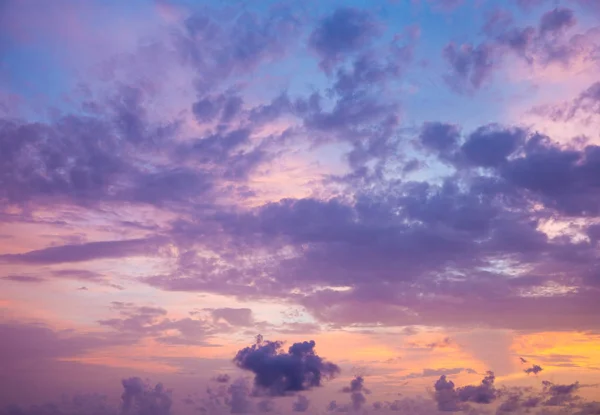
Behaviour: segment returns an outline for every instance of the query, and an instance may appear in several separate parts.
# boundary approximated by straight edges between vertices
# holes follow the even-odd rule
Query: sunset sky
[[[600,414],[600,359],[600,0],[0,0],[0,415],[168,415],[245,413],[464,414]]]

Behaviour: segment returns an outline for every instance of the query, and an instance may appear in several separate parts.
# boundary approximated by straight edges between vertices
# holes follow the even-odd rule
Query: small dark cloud
[[[3,281],[4,280],[16,282],[27,283],[41,283],[47,281],[44,279],[39,277],[24,275],[8,275],[10,276],[2,277]]]
[[[253,372],[255,376],[254,380],[255,386],[274,396],[281,395],[308,390],[322,385],[323,380],[335,376],[340,370],[338,366],[326,361],[316,354],[314,341],[295,343],[289,347],[288,352],[282,351],[283,343],[278,341],[263,341],[260,335],[257,343],[239,351],[234,358],[234,362],[239,368]]]
[[[532,374],[536,375],[542,371],[543,371],[543,368],[541,366],[537,365],[532,365],[534,366],[525,369],[524,372],[527,374]]]
[[[366,394],[370,394],[370,390],[364,387],[364,378],[361,376],[357,376],[351,380],[350,385],[342,388],[342,392],[350,394],[351,406],[354,411],[358,411],[365,405],[366,401]]]

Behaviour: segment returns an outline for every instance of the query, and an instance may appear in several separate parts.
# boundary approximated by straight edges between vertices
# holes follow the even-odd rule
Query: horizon
[[[405,415],[471,414],[595,415],[600,407],[600,0],[155,0],[3,0],[0,9],[0,415],[217,415],[229,413]]]

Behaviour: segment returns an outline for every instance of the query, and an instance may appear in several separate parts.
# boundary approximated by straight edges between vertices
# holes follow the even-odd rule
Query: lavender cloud
[[[346,56],[358,51],[377,35],[379,31],[378,25],[373,16],[367,11],[346,7],[335,10],[331,15],[324,18],[311,34],[309,38],[309,46],[314,49],[321,58],[320,64],[324,70],[329,71],[337,63]]]
[[[172,400],[171,395],[171,391],[165,389],[163,385],[159,383],[152,387],[147,384],[138,377],[134,377],[121,380],[124,391],[121,397],[122,401],[122,408],[124,413],[131,414],[167,415],[171,413]]]
[[[160,240],[144,239],[136,239],[132,240],[91,242],[83,244],[56,246],[28,252],[21,254],[8,254],[0,255],[0,262],[42,265],[65,263],[72,263],[88,261],[97,259],[116,258],[121,258],[130,256],[149,255],[154,254],[160,244]],[[59,270],[57,275],[61,275]]]
[[[309,399],[306,396],[302,395],[298,395],[292,405],[292,410],[295,412],[305,412],[308,410],[310,403]]]

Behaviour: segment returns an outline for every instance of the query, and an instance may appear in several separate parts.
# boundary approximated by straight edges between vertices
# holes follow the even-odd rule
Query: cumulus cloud
[[[492,404],[496,399],[498,394],[494,385],[495,377],[493,372],[487,372],[487,376],[482,381],[480,385],[468,385],[456,388],[454,383],[447,379],[446,375],[442,375],[434,384],[435,394],[435,400],[440,411],[451,412],[463,410],[468,407],[465,405],[469,403],[482,404]]]
[[[283,343],[278,341],[263,341],[259,338],[257,343],[238,351],[234,359],[235,364],[242,369],[254,372],[254,381],[257,388],[263,389],[268,393],[275,396],[308,390],[322,385],[322,381],[336,375],[340,370],[337,365],[326,361],[315,353],[315,341],[308,341],[294,344],[290,346],[287,352],[282,351]]]
[[[354,411],[358,411],[365,405],[367,400],[365,395],[372,392],[364,386],[364,376],[357,376],[351,380],[350,385],[342,388],[342,392],[350,394],[350,406]]]

